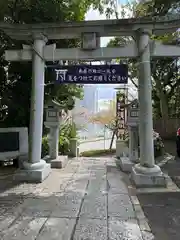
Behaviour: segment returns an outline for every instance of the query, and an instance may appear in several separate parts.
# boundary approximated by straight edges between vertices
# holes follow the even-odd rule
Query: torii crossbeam
[[[47,165],[41,159],[41,150],[44,100],[44,71],[45,61],[68,60],[103,60],[119,58],[139,58],[139,123],[140,145],[140,164],[135,165],[132,170],[132,176],[135,182],[138,186],[145,185],[165,185],[165,179],[159,167],[155,163],[154,157],[153,136],[152,107],[151,84],[151,74],[150,63],[151,57],[180,57],[180,46],[165,45],[150,40],[150,34],[160,35],[169,32],[175,32],[180,26],[180,18],[169,19],[165,18],[152,18],[109,20],[93,21],[71,22],[56,24],[46,23],[30,25],[25,24],[21,25],[17,24],[12,25],[0,23],[0,29],[13,39],[20,40],[33,40],[33,46],[26,46],[21,50],[7,50],[5,56],[7,61],[32,61],[33,65],[33,80],[31,102],[31,129],[30,154],[29,165],[26,164],[26,170],[31,171],[33,177],[34,171],[39,172],[39,182],[49,175],[49,171]],[[101,48],[98,46],[93,47],[90,51],[76,48],[60,49],[56,49],[56,45],[46,45],[47,39],[73,39],[82,37],[82,34],[89,34],[93,33],[97,38],[108,36],[133,36],[135,41],[126,46],[115,48]]]

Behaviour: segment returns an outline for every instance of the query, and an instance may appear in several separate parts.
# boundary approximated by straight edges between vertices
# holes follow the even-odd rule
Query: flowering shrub
[[[155,158],[156,158],[163,155],[164,153],[164,146],[161,136],[160,138],[160,134],[154,131],[153,130],[153,134],[154,150],[154,154]],[[127,145],[129,145],[129,135],[126,140]],[[139,149],[140,151],[140,148]]]
[[[153,132],[154,147],[154,153],[155,157],[156,157],[160,156],[164,154],[164,145],[161,137],[160,137],[159,133],[158,133],[154,131]]]

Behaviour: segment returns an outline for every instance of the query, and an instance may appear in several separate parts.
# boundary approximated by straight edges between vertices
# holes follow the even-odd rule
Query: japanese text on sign
[[[62,69],[55,69],[56,75],[56,80],[57,82],[66,83],[80,83],[84,84],[93,83],[123,83],[123,84],[127,83],[128,78],[127,67],[126,65],[111,65],[105,66],[107,65],[102,65],[94,66],[96,65],[91,66],[87,65],[87,67],[83,67],[78,65],[76,66],[67,66]]]

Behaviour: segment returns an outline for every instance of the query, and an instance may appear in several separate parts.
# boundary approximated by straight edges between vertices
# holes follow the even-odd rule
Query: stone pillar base
[[[55,159],[53,159],[48,156],[45,157],[45,159],[49,164],[50,162],[51,168],[56,168],[60,169],[65,167],[67,165],[68,161],[68,156],[64,155],[61,155],[59,156]]]
[[[137,187],[165,187],[166,185],[166,179],[163,173],[160,168],[156,165],[152,168],[150,168],[144,167],[139,164],[137,164],[132,168],[131,177],[131,178]]]
[[[130,157],[122,156],[118,161],[120,169],[124,172],[131,172],[132,171],[132,167],[133,167],[135,163],[132,162],[129,158]]]
[[[122,156],[124,151],[126,150],[124,149],[128,149],[127,148],[126,144],[124,140],[118,140],[120,139],[116,140],[116,158],[118,158],[118,159]]]
[[[58,156],[58,158],[56,159],[51,160],[51,168],[63,168],[67,165],[68,161],[68,156]]]
[[[38,163],[31,164],[26,162],[26,163],[23,164],[23,167],[25,168],[17,170],[13,177],[14,180],[26,182],[36,183],[40,183],[44,181],[49,175],[51,171],[51,167],[49,163],[48,165],[44,160],[40,160],[40,162]]]
[[[73,157],[77,157],[78,155],[78,141],[75,137],[74,139],[70,139],[70,156]]]

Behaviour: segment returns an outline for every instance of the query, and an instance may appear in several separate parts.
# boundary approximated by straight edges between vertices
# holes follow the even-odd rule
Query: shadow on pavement
[[[175,158],[174,160],[169,162],[162,167],[162,170],[167,173],[178,187],[180,188],[180,157],[179,159],[176,155],[176,143],[177,142],[168,140],[170,141],[164,140],[165,151],[175,156]]]
[[[168,174],[177,186],[180,188],[180,159],[176,157],[174,161],[171,161],[167,163],[167,164],[162,167],[162,169],[163,171],[168,173]]]
[[[164,145],[165,149],[165,151],[173,155],[174,156],[176,156],[176,141],[174,140],[175,141],[171,140],[163,140]]]
[[[11,166],[1,166],[0,169],[0,193],[3,193],[5,191],[15,187],[21,184],[23,183],[18,182],[13,180],[13,176],[14,172],[18,169]]]
[[[137,196],[139,200],[145,215],[148,220],[151,229],[153,234],[154,234],[155,238],[154,240],[179,240],[180,238],[180,192],[171,192],[167,193],[167,192],[162,193],[139,193]],[[180,189],[180,158],[175,157],[175,160],[169,162],[162,167],[162,170],[168,174]],[[165,151],[175,156],[176,156],[176,145],[175,141],[170,141],[164,140]]]
[[[143,209],[144,213],[147,218],[149,222],[150,227],[152,231],[155,236],[155,240],[179,240],[180,238],[180,228],[179,230],[180,222],[180,194],[179,192],[176,192],[172,193],[166,193],[138,194],[138,198],[140,202]]]
[[[56,234],[59,230],[59,235],[63,231],[63,227],[60,225],[67,223],[64,227],[66,232],[71,236],[74,232],[74,227],[76,223],[76,219],[79,215],[79,210],[81,206],[83,195],[81,192],[78,192],[74,190],[76,189],[54,194],[50,194],[38,195],[32,193],[28,195],[25,195],[17,193],[10,193],[7,195],[0,195],[0,239],[25,239],[23,238],[32,239],[42,239],[46,237],[50,240],[54,233],[48,232],[49,224],[56,232]],[[70,237],[66,238],[70,240]],[[47,221],[47,226],[45,224]]]

